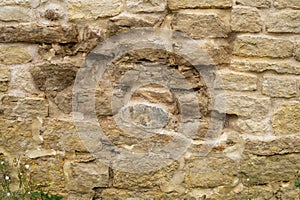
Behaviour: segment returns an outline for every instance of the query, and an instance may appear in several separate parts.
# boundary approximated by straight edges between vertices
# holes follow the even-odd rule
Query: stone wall
[[[300,191],[294,184],[300,169],[300,0],[295,0],[69,0],[0,0],[0,151],[7,159],[20,158],[30,165],[30,169],[38,182],[50,184],[47,189],[56,194],[60,194],[71,200],[80,199],[244,199],[298,199]],[[98,47],[114,36],[142,26],[156,35],[161,28],[186,34],[186,42],[193,40],[201,49],[186,48],[189,55],[196,55],[203,50],[213,62],[196,66],[173,49],[184,47],[184,43],[171,43],[172,49],[159,49],[155,46],[129,51],[117,58],[113,56],[109,68],[103,72],[103,78],[93,87],[82,88],[85,92],[74,90],[76,82],[85,81],[88,87],[103,60],[110,59],[112,54],[101,53]],[[78,107],[95,116],[106,136],[94,134],[98,129],[92,122],[80,123],[74,119]],[[144,84],[133,91],[133,84],[159,74],[167,75]],[[120,99],[124,98],[129,91],[132,103],[117,115],[123,105]],[[145,42],[143,34],[133,33],[127,37]],[[95,70],[90,77],[77,76],[84,69]],[[126,149],[136,160],[127,158],[121,149]],[[166,153],[165,145],[172,151]],[[185,86],[185,81],[189,82],[189,87]]]

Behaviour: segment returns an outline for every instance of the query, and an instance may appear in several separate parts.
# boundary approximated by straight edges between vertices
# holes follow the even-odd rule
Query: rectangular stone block
[[[1,6],[0,9],[0,21],[9,22],[28,22],[34,20],[33,14],[31,9],[22,7],[20,6]]]
[[[245,91],[252,91],[257,89],[257,76],[255,75],[250,74],[242,73],[226,70],[222,70],[218,71],[215,83],[215,88],[220,89],[230,90]]]
[[[258,9],[254,8],[239,7],[235,7],[232,11],[231,22],[231,28],[233,31],[240,32],[260,32],[262,29],[262,22],[261,17],[259,13]]]
[[[293,54],[293,49],[294,45],[291,41],[283,39],[274,38],[249,36],[239,36],[234,42],[233,54],[238,56],[249,57],[247,56],[254,57],[263,57],[280,58],[284,58],[291,57]]]
[[[230,30],[229,24],[229,20],[226,15],[226,12],[208,12],[201,10],[195,10],[193,11],[183,11],[176,14],[175,15],[172,21],[172,25],[174,30],[182,32],[186,34],[195,39],[206,38],[226,38]]]
[[[219,1],[211,0],[168,0],[168,4],[169,8],[173,10],[177,9],[196,8],[230,8],[232,5],[232,1],[230,0],[217,0]]]
[[[3,6],[12,5],[16,5],[30,7],[35,5],[34,1],[30,0],[21,0],[23,1],[17,0],[1,0],[0,3],[0,5],[5,5]]]
[[[286,74],[284,73],[291,74],[300,74],[300,66],[298,62],[296,61],[286,61],[270,59],[262,59],[264,60],[258,59],[242,59],[234,58],[231,63],[231,67],[232,69],[244,72],[262,72],[270,70],[274,71],[281,74]]]
[[[120,0],[100,0],[96,1],[92,0],[72,0],[68,1],[68,16],[70,20],[85,19],[96,19],[102,17],[108,17],[115,16],[121,13],[123,5],[122,1]]]
[[[296,97],[298,88],[297,87],[297,82],[295,78],[293,77],[279,76],[269,75],[265,75],[263,79],[263,88],[262,93],[271,97],[282,97],[287,98]]]
[[[19,46],[15,45],[11,46],[12,45],[6,46],[8,45],[0,45],[0,65],[5,65],[22,64],[27,63],[31,61],[32,59],[32,57],[29,53],[29,49],[26,47],[18,45]]]
[[[266,22],[267,31],[271,33],[300,33],[300,10],[282,10],[284,11],[271,12],[267,18],[267,24]]]
[[[274,112],[272,118],[272,125],[274,130],[274,134],[277,135],[300,134],[300,122],[299,124],[300,118],[300,102],[298,101],[294,101],[292,102],[284,103],[278,106]]]
[[[215,110],[219,112],[219,113],[223,113],[236,115],[248,118],[252,118],[254,116],[258,119],[263,119],[268,114],[270,105],[270,99],[266,97],[252,96],[251,96],[244,94],[236,94],[232,93],[234,94],[221,94],[216,97],[216,102],[214,102],[214,104]]]
[[[134,12],[161,12],[165,10],[166,8],[167,3],[166,0],[126,0],[126,6],[129,11]]]
[[[64,43],[77,42],[78,40],[77,35],[78,37],[78,31],[75,25],[66,26],[56,25],[51,25],[29,24],[22,24],[20,25],[8,25],[0,26],[0,42],[29,42],[33,43],[37,42],[39,43],[43,42],[48,43]]]
[[[275,0],[274,2],[274,6],[277,8],[287,8],[300,9],[300,1],[298,0]]]
[[[248,6],[260,8],[269,8],[271,5],[271,0],[254,0],[256,1],[250,0],[237,0],[236,3],[238,5]]]

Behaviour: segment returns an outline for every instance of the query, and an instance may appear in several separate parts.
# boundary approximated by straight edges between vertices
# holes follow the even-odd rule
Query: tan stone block
[[[274,6],[277,8],[289,8],[298,9],[300,8],[300,4],[299,0],[275,0],[274,2]]]
[[[254,57],[263,57],[282,58],[291,57],[293,54],[293,46],[294,46],[293,42],[292,42],[288,40],[272,38],[263,37],[245,36],[239,36],[234,42],[233,54],[236,55],[245,57],[249,56]]]
[[[238,172],[238,162],[226,157],[218,156],[211,156],[207,157],[190,158],[186,160],[185,170],[186,172],[185,182],[189,188],[195,188],[199,187],[204,188],[211,188],[221,186],[230,186],[234,181],[235,176],[237,176]]]
[[[257,1],[249,0],[237,0],[236,3],[238,5],[248,6],[262,8],[269,8],[271,5],[271,0],[255,0]]]
[[[172,24],[174,30],[182,32],[186,34],[195,39],[206,38],[227,38],[229,31],[229,23],[224,15],[222,15],[226,13],[219,13],[205,12],[197,10],[193,11],[189,11],[185,12],[185,11],[175,14]]]
[[[68,16],[70,20],[85,19],[96,19],[102,17],[109,17],[119,15],[122,10],[123,4],[121,0],[98,0],[96,4],[94,0],[70,0],[72,1],[68,1]]]
[[[297,86],[297,82],[294,77],[277,76],[271,75],[265,75],[263,81],[263,86],[262,93],[271,97],[281,97],[288,98],[295,97],[297,94],[297,90],[298,90]]]
[[[230,90],[245,91],[252,91],[257,89],[257,76],[252,74],[242,73],[226,70],[221,70],[217,72],[217,77],[215,83],[215,88],[220,89]]]
[[[84,163],[70,163],[65,165],[65,167],[68,177],[67,183],[67,187],[69,191],[75,191],[79,193],[87,193],[91,191],[92,189],[101,187],[102,188],[108,187],[109,181],[109,168],[108,166],[96,161],[92,162]]]
[[[231,28],[233,31],[240,32],[260,32],[262,29],[262,22],[261,17],[259,13],[258,9],[254,8],[238,7],[237,7],[232,10],[231,23]]]
[[[274,112],[272,118],[272,123],[275,135],[276,135],[299,134],[300,130],[300,122],[299,124],[300,116],[300,103],[295,101],[296,102],[285,103],[279,106]]]
[[[291,10],[285,11],[287,10],[282,10],[284,11],[271,12],[267,18],[268,20],[266,24],[267,30],[267,31],[273,33],[300,33],[300,11],[298,10]]]
[[[292,153],[290,154],[281,155],[267,156],[263,156],[245,155],[241,163],[240,168],[240,172],[246,176],[251,184],[255,185],[260,184],[264,184],[272,182],[276,182],[294,180],[295,176],[297,172],[300,168],[300,164],[299,160],[300,158],[300,154]]]
[[[29,51],[27,47],[13,45],[13,46],[0,45],[0,65],[6,65],[21,64],[30,62],[32,60],[32,56],[29,53]]]
[[[257,119],[253,117],[254,118],[247,119],[243,119],[239,118],[231,121],[229,122],[229,126],[235,130],[243,134],[256,135],[267,135],[272,133],[273,131],[270,119],[268,118]]]
[[[0,9],[0,21],[9,22],[29,22],[35,19],[31,9],[22,7],[20,6],[1,6]]]
[[[295,74],[299,75],[300,73],[300,66],[298,62],[296,61],[285,61],[269,59],[239,59],[235,58],[237,59],[233,59],[231,63],[231,67],[232,69],[244,72],[262,72],[271,70],[281,74],[285,74],[286,73],[291,74]]]
[[[228,94],[224,95],[219,95],[216,97],[217,101],[217,103],[215,103],[215,110],[221,113],[224,113],[236,115],[244,117],[251,118],[254,116],[258,119],[266,118],[265,117],[269,111],[270,103],[270,99],[265,97],[251,96],[244,94]]]
[[[221,0],[217,1],[211,0],[168,0],[168,5],[170,9],[182,9],[189,8],[230,8],[232,5],[232,1],[230,0]]]
[[[1,0],[0,3],[0,5],[4,5],[5,6],[9,5],[13,6],[17,5],[19,6],[32,7],[36,5],[38,3],[34,3],[34,1],[30,0],[21,0],[23,1],[15,0]]]
[[[128,10],[132,12],[161,12],[165,10],[166,8],[167,3],[166,0],[130,0],[126,0],[126,5]]]

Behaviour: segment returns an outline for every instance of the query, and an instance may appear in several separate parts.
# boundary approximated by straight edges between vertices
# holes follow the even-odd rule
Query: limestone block
[[[298,10],[285,10],[283,11],[271,12],[267,18],[268,20],[266,24],[267,30],[268,32],[275,33],[300,33],[300,11]]]
[[[206,38],[225,38],[228,36],[229,30],[229,23],[223,15],[225,13],[215,13],[205,12],[197,10],[193,11],[183,11],[176,14],[175,15],[172,24],[174,30],[182,32],[186,34],[195,39]]]
[[[300,125],[299,121],[300,117],[300,103],[298,102],[293,102],[289,103],[285,103],[279,106],[275,111],[272,118],[272,123],[275,135],[276,135],[299,134],[300,130]]]
[[[269,75],[265,75],[263,81],[263,86],[262,93],[271,97],[281,97],[288,98],[295,97],[297,94],[297,82],[294,78],[294,77],[277,76]]]
[[[259,10],[255,8],[237,7],[232,10],[231,23],[231,28],[233,31],[240,32],[260,32],[262,29],[262,22],[261,17],[258,11]]]
[[[230,0],[221,0],[217,1],[211,0],[168,0],[168,5],[170,9],[174,10],[178,9],[195,8],[230,8],[232,5],[232,1]]]
[[[274,6],[277,8],[288,8],[299,9],[300,7],[300,2],[297,0],[275,0],[274,2]]]
[[[0,65],[5,65],[22,64],[27,63],[31,61],[32,60],[32,56],[29,54],[29,50],[27,47],[14,45],[10,46],[12,45],[6,46],[8,45],[1,45],[0,48]]]
[[[166,0],[130,0],[126,0],[126,6],[129,11],[134,12],[161,12],[165,10],[166,8],[167,3]]]
[[[0,9],[0,21],[9,22],[29,22],[35,19],[31,9],[26,8],[19,6],[1,6]]]
[[[215,88],[228,90],[247,91],[252,91],[257,89],[257,76],[250,74],[242,73],[226,70],[220,70],[219,72],[218,70],[217,77],[215,83]]]
[[[68,16],[70,20],[87,19],[96,19],[102,17],[109,17],[118,15],[122,10],[123,4],[121,0],[100,0],[96,2],[93,0],[70,0],[72,1],[68,1]]]
[[[293,54],[293,46],[294,46],[293,42],[289,41],[289,40],[273,38],[262,37],[246,36],[239,36],[234,42],[233,54],[236,55],[246,57],[250,56],[251,57],[265,57],[280,58],[284,58],[291,57]]]
[[[237,0],[236,3],[238,5],[248,6],[262,8],[269,8],[271,5],[271,0],[258,0],[254,1],[250,0]]]

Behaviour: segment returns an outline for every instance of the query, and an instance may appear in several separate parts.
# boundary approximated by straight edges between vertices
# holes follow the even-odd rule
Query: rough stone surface
[[[161,12],[165,10],[166,8],[167,3],[166,0],[151,0],[149,1],[145,0],[139,1],[141,0],[126,0],[126,5],[128,10],[132,12]]]
[[[283,11],[273,12],[269,14],[267,24],[267,31],[273,33],[300,33],[300,11],[298,10],[290,10],[286,11]]]
[[[262,37],[244,36],[240,36],[242,37],[238,37],[234,44],[233,54],[236,55],[247,57],[248,56],[263,57],[282,58],[291,57],[293,54],[293,48],[294,44],[291,41],[283,39],[279,39]]]
[[[272,123],[274,130],[274,134],[277,135],[297,134],[299,134],[300,128],[299,120],[300,118],[299,112],[300,108],[300,103],[296,101],[295,102],[285,103],[281,105],[274,111],[272,119]]]
[[[263,81],[263,91],[262,89],[263,94],[265,94],[272,97],[283,97],[287,98],[296,97],[298,88],[297,87],[297,82],[294,78],[290,77],[280,77],[269,75],[265,75]]]
[[[224,21],[227,20],[221,14],[209,13],[204,13],[200,11],[198,12],[180,12],[175,15],[173,20],[172,23],[173,29],[179,31],[183,32],[196,39],[203,38],[214,38],[218,37],[223,38],[227,37],[229,30],[229,26],[228,22]]]
[[[215,87],[219,89],[233,90],[244,91],[252,91],[257,89],[257,76],[250,74],[242,73],[226,70],[220,70],[215,83]]]
[[[230,8],[232,5],[232,1],[228,0],[212,1],[214,0],[185,0],[181,1],[175,0],[168,0],[168,5],[170,9],[190,8]]]
[[[121,0],[101,0],[96,3],[95,5],[95,1],[91,0],[71,0],[73,1],[68,1],[68,15],[70,19],[70,20],[85,19],[96,19],[100,17],[109,17],[117,15],[120,13],[123,5]]]
[[[10,79],[10,72],[12,72],[8,69],[1,69],[0,72],[0,92],[6,92],[8,89],[8,87]]]
[[[231,19],[231,28],[233,31],[240,32],[260,32],[262,29],[262,22],[261,17],[258,11],[258,9],[253,8],[235,7],[237,8],[233,8]]]
[[[31,10],[32,9],[27,9],[23,7],[17,6],[2,6],[0,9],[0,21],[9,22],[28,22],[33,20],[33,14]]]
[[[300,62],[300,43],[297,43],[295,49],[295,59]]]
[[[27,47],[20,46],[14,45],[13,46],[1,45],[0,48],[0,65],[6,65],[21,64],[30,62],[32,60],[32,56],[29,53],[29,51]]]
[[[262,8],[268,8],[270,7],[272,2],[270,1],[272,0],[258,0],[254,1],[250,0],[237,0],[236,3],[238,5],[248,6]]]
[[[275,0],[274,2],[274,6],[277,8],[287,8],[300,9],[300,2],[297,0]]]

